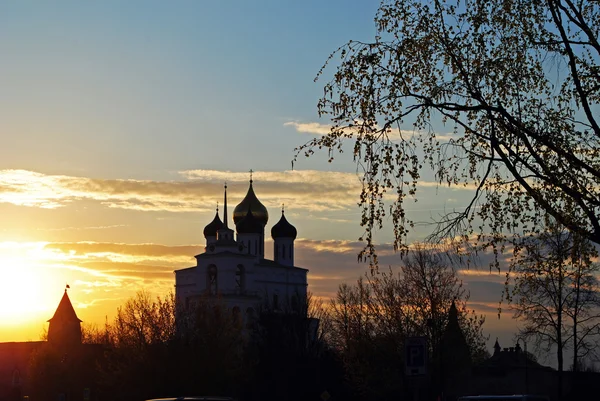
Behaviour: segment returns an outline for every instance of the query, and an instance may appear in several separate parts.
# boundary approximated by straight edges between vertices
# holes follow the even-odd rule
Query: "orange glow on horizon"
[[[80,249],[70,243],[26,242],[5,241],[0,243],[0,342],[38,340],[61,299],[66,284],[70,285],[69,295],[78,316],[88,325],[102,325],[107,318],[112,319],[118,307],[127,299],[143,288],[148,290],[154,295],[162,296],[173,288],[171,262],[176,266],[181,264],[181,256],[169,254],[159,257],[152,255],[152,251],[137,256],[127,252],[112,249],[113,244],[99,244],[100,250]],[[152,275],[153,263],[159,264],[158,278]],[[121,243],[118,248],[127,247]],[[136,245],[129,246],[137,249]]]

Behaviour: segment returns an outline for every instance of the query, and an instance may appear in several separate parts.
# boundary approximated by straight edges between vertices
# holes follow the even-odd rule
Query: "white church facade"
[[[286,220],[283,209],[280,220],[271,228],[274,252],[273,259],[266,259],[264,254],[265,232],[269,216],[266,207],[259,201],[254,192],[252,178],[245,198],[233,210],[233,223],[235,231],[229,227],[227,203],[227,185],[225,189],[222,221],[218,209],[213,220],[203,230],[206,241],[204,252],[195,256],[197,262],[195,266],[175,271],[175,291],[177,300],[186,305],[193,305],[205,296],[218,298],[225,306],[242,315],[245,320],[252,319],[264,308],[274,311],[288,311],[296,309],[305,302],[307,294],[307,269],[294,266],[294,241],[297,235],[297,229]]]

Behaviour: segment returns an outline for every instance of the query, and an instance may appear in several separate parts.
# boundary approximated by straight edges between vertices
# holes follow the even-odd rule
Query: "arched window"
[[[207,288],[210,295],[215,295],[217,294],[218,286],[217,268],[215,265],[211,265],[208,267],[207,276]]]
[[[236,289],[240,292],[244,291],[245,285],[245,270],[243,265],[239,264],[236,269],[235,275]]]

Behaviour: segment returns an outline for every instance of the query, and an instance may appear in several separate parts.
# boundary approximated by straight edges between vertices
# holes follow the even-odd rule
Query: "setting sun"
[[[48,287],[50,283],[48,273],[39,268],[35,259],[35,247],[28,244],[6,243],[0,244],[0,320],[3,325],[16,325],[44,318],[48,311],[52,310],[53,297]]]

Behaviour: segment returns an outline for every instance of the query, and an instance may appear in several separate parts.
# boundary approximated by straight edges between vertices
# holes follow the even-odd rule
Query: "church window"
[[[236,269],[235,277],[236,285],[236,289],[240,291],[244,291],[245,281],[244,266],[240,264],[239,264]]]
[[[208,281],[208,290],[209,294],[214,295],[218,294],[217,293],[217,267],[214,265],[210,265],[208,268],[208,273],[207,277]]]
[[[20,371],[18,368],[14,368],[16,369],[13,372],[12,381],[12,385],[16,387],[21,385],[21,376]]]

